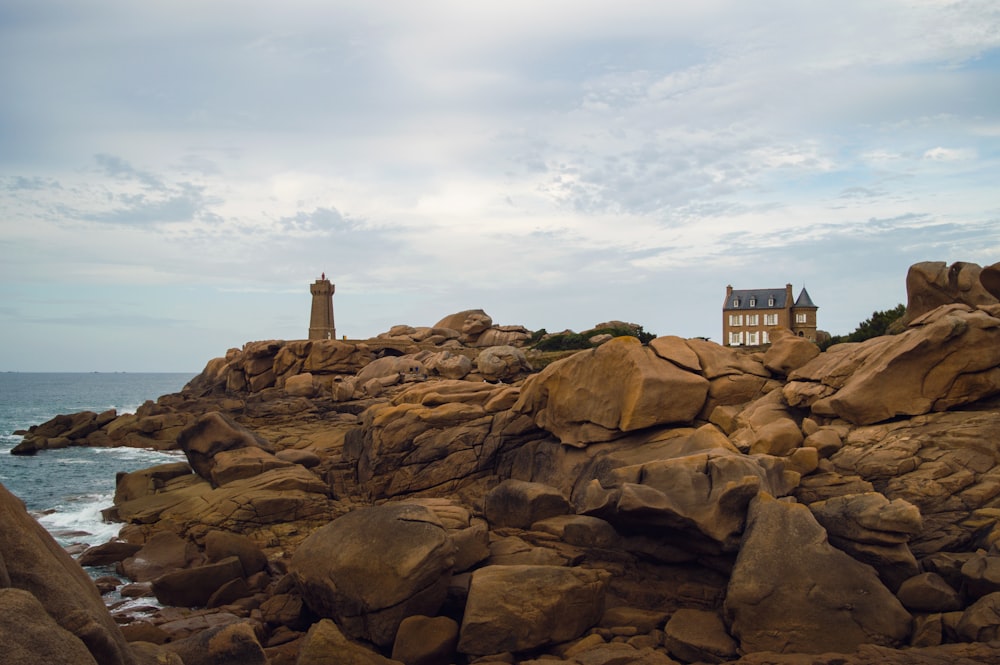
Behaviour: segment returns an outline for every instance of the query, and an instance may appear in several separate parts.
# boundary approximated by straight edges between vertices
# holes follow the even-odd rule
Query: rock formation
[[[0,551],[0,641],[17,643],[20,662],[35,652],[66,662],[254,663],[399,662],[409,665],[553,661],[587,665],[622,663],[1000,663],[1000,473],[1000,268],[921,263],[910,270],[908,325],[897,334],[820,351],[813,343],[777,331],[767,352],[752,353],[679,337],[594,339],[589,350],[542,354],[527,347],[530,331],[496,324],[483,310],[465,310],[424,328],[398,326],[372,340],[255,341],[214,360],[180,393],[145,404],[135,415],[70,414],[31,429],[18,453],[68,445],[132,445],[183,450],[187,460],[121,475],[109,516],[124,523],[117,540],[82,553],[82,561],[117,565],[123,596],[158,597],[161,609],[105,609],[91,581],[10,499],[0,502],[0,533],[30,534],[32,544]],[[36,617],[38,630],[17,632],[15,616]]]

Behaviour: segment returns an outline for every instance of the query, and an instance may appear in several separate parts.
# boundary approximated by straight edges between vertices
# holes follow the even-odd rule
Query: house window
[[[759,332],[748,332],[746,336],[748,345],[757,345],[760,343],[759,338]]]
[[[734,327],[743,325],[743,316],[739,315],[729,314],[729,325]]]
[[[762,331],[761,336],[762,334],[762,339],[761,343],[764,344],[768,344],[770,343],[769,336],[769,332],[767,331]]]
[[[732,301],[732,305],[734,308],[739,307],[740,303],[740,300],[737,298]]]
[[[759,325],[759,315],[755,314],[751,315],[746,315],[746,324],[749,326],[755,326]]]
[[[730,332],[729,337],[729,346],[738,346],[742,345],[743,333],[741,332]]]
[[[764,314],[764,325],[770,326],[774,326],[778,325],[778,314]]]
[[[795,319],[797,324],[805,324],[807,321],[807,315],[804,313],[796,313],[796,315]]]
[[[751,297],[749,300],[749,306],[751,307],[755,307],[756,305],[756,299],[755,297]]]
[[[769,297],[768,300],[768,305],[769,307],[773,307],[775,305],[775,301],[774,297]]]

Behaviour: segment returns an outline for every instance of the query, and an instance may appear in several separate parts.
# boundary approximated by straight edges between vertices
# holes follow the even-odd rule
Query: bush
[[[906,306],[901,303],[889,310],[873,312],[872,316],[859,324],[856,330],[848,335],[839,335],[831,336],[829,340],[820,343],[820,349],[825,350],[836,343],[851,342],[859,342],[887,334],[896,334],[898,326],[892,326],[906,313]]]
[[[534,349],[540,351],[554,351],[590,349],[593,345],[590,341],[593,336],[608,334],[613,337],[628,336],[636,337],[644,344],[655,338],[654,334],[645,332],[642,326],[628,327],[599,328],[580,333],[562,333],[549,336],[544,329],[535,332],[529,340],[528,344]]]

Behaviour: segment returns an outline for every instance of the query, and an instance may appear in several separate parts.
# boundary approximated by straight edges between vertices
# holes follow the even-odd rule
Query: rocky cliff
[[[0,556],[0,641],[31,651],[75,649],[65,662],[256,663],[400,662],[409,665],[557,661],[591,665],[627,663],[1000,663],[1000,266],[922,264],[910,268],[907,325],[901,333],[821,351],[809,341],[776,331],[768,351],[754,354],[678,337],[596,339],[593,349],[542,357],[524,348],[531,334],[518,326],[496,326],[481,309],[457,313],[428,328],[398,326],[371,341],[256,341],[213,361],[180,393],[145,404],[135,415],[71,414],[32,428],[16,453],[70,445],[127,445],[184,450],[185,460],[120,476],[109,516],[124,523],[118,540],[84,551],[80,564],[117,564],[122,595],[150,598],[151,606],[105,612],[69,558],[36,530],[29,532],[15,500],[3,498],[0,529],[30,533],[31,547],[5,539]],[[19,630],[24,615],[33,612],[53,623],[48,632]]]

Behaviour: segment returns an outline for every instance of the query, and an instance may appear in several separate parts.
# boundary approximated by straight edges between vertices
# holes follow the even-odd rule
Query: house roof
[[[723,310],[785,309],[789,306],[786,296],[787,292],[785,288],[772,288],[768,289],[760,289],[735,290],[725,299]],[[774,305],[768,304],[773,297]],[[752,299],[755,303],[752,307],[750,304]]]
[[[818,309],[817,305],[814,304],[811,298],[805,288],[803,288],[794,304],[794,307],[816,308]]]

